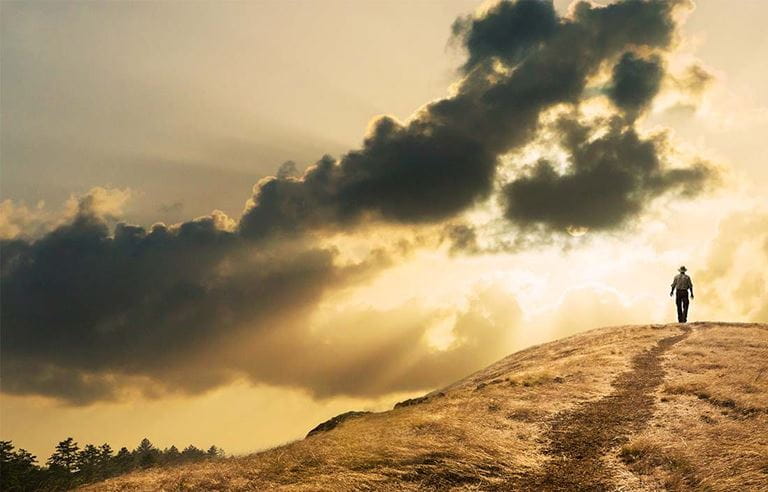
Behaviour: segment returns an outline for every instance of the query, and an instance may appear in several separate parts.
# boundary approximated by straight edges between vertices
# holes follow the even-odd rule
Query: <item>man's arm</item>
[[[689,286],[691,294],[691,298],[694,298],[694,294],[692,281],[689,277]]]
[[[672,296],[674,292],[675,288],[676,280],[676,278],[674,278],[672,283],[671,286],[670,296]]]

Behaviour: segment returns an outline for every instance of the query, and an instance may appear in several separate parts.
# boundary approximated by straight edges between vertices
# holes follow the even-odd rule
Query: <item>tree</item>
[[[184,449],[181,454],[184,461],[197,461],[207,456],[203,450],[199,449],[192,445],[190,445]]]
[[[181,461],[181,454],[176,446],[172,445],[164,450],[162,454],[162,462],[166,464],[173,464],[177,463]]]
[[[69,474],[77,471],[78,455],[79,447],[71,436],[63,441],[59,442],[50,458],[48,459],[47,464],[51,469],[64,471]]]
[[[147,438],[144,438],[134,452],[134,454],[140,467],[145,468],[155,465],[159,462],[160,452]]]
[[[107,463],[111,460],[113,453],[111,446],[107,443],[103,443],[99,448],[99,462],[103,465]]]
[[[147,453],[156,448],[154,446],[149,440],[149,439],[145,437],[141,441],[136,449],[136,452],[140,454],[145,453]]]
[[[12,441],[6,441],[2,440],[0,443],[0,463],[5,464],[11,462],[14,454],[13,450],[14,448]]]
[[[223,449],[218,448],[214,445],[213,445],[207,450],[206,454],[208,458],[217,458],[224,457],[224,453]]]
[[[88,444],[77,454],[77,464],[78,472],[81,483],[89,482],[99,477],[100,473],[101,455],[100,449],[92,444]]]
[[[79,452],[79,447],[71,436],[63,441],[59,442],[56,447],[54,452],[47,461],[48,469],[46,473],[47,477],[45,488],[57,490],[70,488],[74,485],[73,481],[74,475],[78,470]]]
[[[134,466],[134,458],[132,454],[126,447],[122,447],[115,456],[112,461],[114,465],[115,472],[119,474],[129,472]]]
[[[213,444],[205,451],[189,444],[181,453],[174,444],[161,451],[146,438],[142,439],[138,446],[132,451],[123,446],[115,455],[109,443],[99,445],[87,444],[81,449],[71,436],[57,444],[54,452],[47,461],[47,468],[42,468],[36,464],[37,458],[24,449],[15,450],[12,441],[0,441],[0,491],[19,492],[30,490],[66,490],[115,475],[129,472],[138,467],[146,468],[160,464],[174,464],[182,462],[191,462],[224,457],[224,451]]]
[[[98,468],[100,477],[104,478],[114,474],[115,468],[113,461],[113,452],[111,446],[105,443],[98,447]]]
[[[6,491],[17,490],[30,490],[37,489],[38,485],[42,478],[40,468],[34,463],[37,461],[36,457],[24,449],[15,450],[12,441],[0,441],[0,490]]]

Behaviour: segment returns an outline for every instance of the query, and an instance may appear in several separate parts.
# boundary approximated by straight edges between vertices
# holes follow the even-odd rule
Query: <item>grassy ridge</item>
[[[90,486],[83,490],[262,490],[273,488],[288,490],[370,489],[383,490],[466,489],[492,489],[552,468],[547,433],[554,421],[576,413],[586,405],[610,398],[619,375],[629,373],[637,356],[657,345],[660,340],[680,333],[679,324],[610,327],[595,330],[517,352],[479,372],[434,393],[422,401],[385,412],[360,415],[343,421],[329,432],[319,432],[306,439],[250,456],[129,474]],[[665,375],[661,384],[646,390],[653,399],[652,417],[636,432],[623,436],[598,460],[612,483],[632,490],[685,489],[734,490],[735,485],[748,483],[750,490],[768,490],[768,431],[768,388],[768,325],[693,323],[690,335],[658,357]]]

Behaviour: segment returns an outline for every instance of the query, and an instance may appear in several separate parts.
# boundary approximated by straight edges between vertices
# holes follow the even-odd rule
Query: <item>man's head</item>
[[[679,271],[679,272],[683,273],[687,271],[686,267],[684,266],[680,266]]]

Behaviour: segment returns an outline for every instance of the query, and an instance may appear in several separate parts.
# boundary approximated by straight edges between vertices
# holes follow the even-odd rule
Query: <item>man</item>
[[[671,287],[670,298],[676,290],[676,304],[677,308],[678,322],[683,323],[687,322],[687,314],[689,305],[688,290],[690,289],[692,300],[694,297],[693,288],[691,278],[685,273],[687,269],[684,265],[679,268],[679,274],[674,277]]]

